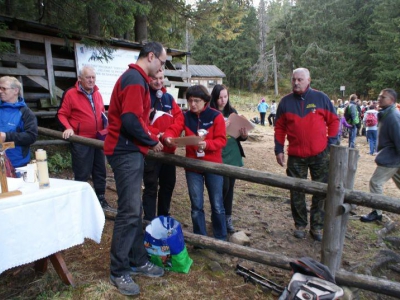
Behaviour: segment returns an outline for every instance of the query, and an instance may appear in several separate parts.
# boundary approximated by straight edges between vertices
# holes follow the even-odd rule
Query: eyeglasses
[[[9,89],[15,89],[13,87],[7,88],[9,87],[0,87],[0,90],[4,92]]]
[[[161,60],[155,53],[154,55],[160,62],[162,67],[163,66],[166,64],[166,61]]]

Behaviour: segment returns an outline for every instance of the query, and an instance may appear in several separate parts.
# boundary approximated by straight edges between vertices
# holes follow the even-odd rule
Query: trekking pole
[[[269,289],[274,291],[280,294],[283,292],[284,289],[285,288],[268,279],[260,275],[253,271],[241,266],[238,264],[235,270],[236,273],[241,276],[244,277],[245,282],[250,282],[254,284],[258,284]]]

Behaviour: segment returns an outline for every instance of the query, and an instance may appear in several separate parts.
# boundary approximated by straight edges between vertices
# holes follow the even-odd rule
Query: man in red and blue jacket
[[[142,213],[141,188],[144,166],[144,157],[150,149],[156,152],[162,151],[163,147],[156,134],[152,133],[149,128],[150,102],[149,82],[162,68],[167,59],[167,52],[159,42],[149,42],[142,47],[136,64],[130,64],[128,69],[120,77],[117,81],[112,92],[108,115],[109,122],[108,133],[104,143],[104,152],[113,170],[118,197],[118,209],[114,224],[113,235],[110,252],[111,261],[110,266],[110,281],[124,295],[138,295],[140,291],[139,287],[132,279],[130,275],[135,275],[139,274],[151,277],[161,277],[164,273],[163,269],[149,261],[144,244],[144,236],[142,226]]]
[[[292,80],[293,92],[283,97],[280,102],[277,111],[275,129],[275,153],[278,164],[285,166],[284,149],[284,143],[287,136],[288,143],[288,156],[287,175],[291,177],[306,179],[309,170],[313,181],[327,183],[329,167],[329,145],[335,144],[339,126],[339,120],[332,104],[327,95],[310,87],[311,78],[308,69],[298,68],[293,71]],[[305,194],[297,191],[291,191],[291,209],[296,228],[293,235],[297,238],[305,238],[306,234],[305,229],[308,224]],[[311,236],[316,240],[321,242],[324,217],[323,211],[318,207],[324,196],[313,195],[310,213]]]
[[[145,159],[143,179],[144,187],[142,198],[144,215],[144,220],[150,221],[157,216],[165,216],[169,215],[171,200],[176,181],[176,165],[167,164],[154,160]],[[150,90],[151,103],[150,124],[149,129],[155,134],[162,136],[166,129],[173,124],[177,122],[183,122],[184,117],[180,108],[177,104],[172,95],[167,92],[163,85],[164,79],[164,71],[159,71],[149,84]],[[174,154],[177,147],[169,147],[165,146],[162,151],[166,153]]]

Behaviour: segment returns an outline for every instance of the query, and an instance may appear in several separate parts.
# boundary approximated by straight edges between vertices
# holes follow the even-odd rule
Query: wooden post
[[[21,54],[21,51],[20,40],[15,39],[17,40],[14,41],[15,47],[15,51],[17,54]],[[24,97],[23,85],[22,76],[17,76],[17,79],[20,81],[21,85],[20,95],[23,99]]]
[[[324,232],[321,251],[321,259],[322,263],[329,267],[334,276],[336,272],[338,263],[338,260],[340,264],[341,256],[341,249],[344,248],[340,246],[341,236],[341,224],[342,224],[340,208],[344,201],[345,189],[344,184],[346,180],[347,176],[346,177],[348,158],[348,147],[336,146],[331,145],[330,154],[329,174],[327,190],[327,195],[325,203],[325,209]]]
[[[70,285],[75,288],[75,284],[72,275],[69,271],[66,265],[62,255],[60,251],[49,256],[36,261],[35,262],[34,266],[35,272],[36,272],[41,275],[42,275],[47,271],[48,267],[48,260],[50,259],[51,262],[56,272],[60,278],[65,284]]]
[[[1,193],[7,193],[8,191],[7,177],[5,159],[5,151],[10,148],[14,148],[15,146],[14,142],[7,142],[3,143],[0,143],[0,173],[1,179],[0,177],[1,183]]]
[[[48,80],[48,87],[50,95],[50,103],[54,106],[58,105],[57,100],[56,90],[55,87],[56,87],[54,73],[53,59],[52,55],[51,42],[49,39],[45,39],[45,51],[46,65]]]
[[[359,155],[359,151],[355,149],[349,149],[348,164],[347,177],[345,181],[344,185],[346,189],[353,189],[354,185]],[[340,242],[339,244],[340,248],[339,253],[339,258],[336,262],[337,264],[334,270],[339,270],[341,266],[341,261],[347,228],[347,225],[350,213],[352,209],[355,205],[350,205],[349,209],[343,209],[344,207],[341,208],[341,227]]]

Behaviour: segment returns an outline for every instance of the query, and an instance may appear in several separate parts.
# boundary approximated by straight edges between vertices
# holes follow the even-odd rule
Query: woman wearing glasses
[[[195,145],[186,145],[186,157],[217,163],[222,163],[222,150],[226,143],[226,131],[224,119],[220,112],[209,107],[210,96],[206,88],[201,85],[195,85],[187,89],[186,97],[190,110],[186,112],[182,121],[172,125],[164,132],[163,139],[164,143],[168,146],[174,146],[174,142],[171,138],[180,136],[181,132],[184,131],[186,136],[203,136],[202,141]],[[211,207],[211,216],[214,238],[222,240],[226,240],[227,236],[225,213],[222,190],[223,182],[223,177],[215,174],[187,169],[185,171],[191,205],[191,214],[194,234],[207,235],[205,217],[203,205],[204,203],[203,193],[205,184],[209,196]]]
[[[22,85],[15,77],[5,76],[0,78],[0,143],[7,142],[15,142],[15,148],[8,149],[6,153],[13,167],[18,167],[25,166],[30,160],[30,145],[35,142],[38,134],[37,122],[36,117],[33,113],[27,106],[24,100],[20,95]]]

